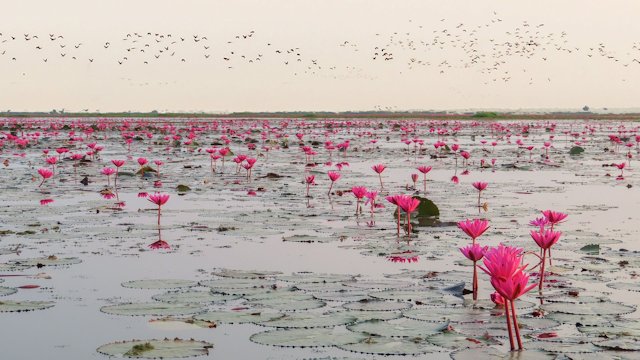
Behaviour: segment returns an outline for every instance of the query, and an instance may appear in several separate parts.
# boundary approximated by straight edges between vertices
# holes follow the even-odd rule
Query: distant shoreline
[[[138,112],[91,113],[85,112],[78,113],[10,112],[0,113],[0,118],[144,118],[191,119],[254,119],[258,118],[273,119],[282,118],[316,120],[331,119],[380,119],[451,120],[640,120],[640,113],[611,113],[569,112],[531,113],[499,112],[476,112],[466,113],[432,112],[241,112],[224,114],[206,113],[178,113]]]

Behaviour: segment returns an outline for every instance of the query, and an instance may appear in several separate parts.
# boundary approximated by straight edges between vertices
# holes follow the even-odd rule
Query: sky
[[[277,0],[56,0],[6,1],[0,16],[0,111],[140,111],[215,112],[266,111],[462,110],[471,109],[580,109],[587,104],[593,109],[639,108],[640,86],[640,1],[590,0],[487,1]]]

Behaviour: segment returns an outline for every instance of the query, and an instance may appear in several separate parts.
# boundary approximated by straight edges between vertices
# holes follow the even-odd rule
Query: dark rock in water
[[[88,178],[88,176],[86,176],[79,182],[85,186],[87,186],[90,182]]]

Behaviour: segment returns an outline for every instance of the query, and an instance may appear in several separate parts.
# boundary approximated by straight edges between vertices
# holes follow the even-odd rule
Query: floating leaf
[[[197,282],[189,280],[175,279],[145,279],[141,280],[134,280],[125,282],[120,285],[127,288],[146,289],[171,289],[191,287],[197,285]]]
[[[640,292],[640,283],[632,283],[618,282],[616,283],[610,283],[606,285],[609,287],[615,289],[621,290],[625,290],[637,292]]]
[[[586,245],[580,248],[580,252],[581,251],[591,254],[599,254],[600,250],[600,245],[598,244],[588,244],[590,245]]]
[[[347,303],[343,305],[344,308],[350,310],[373,311],[393,311],[404,310],[408,309],[412,306],[410,303],[396,302],[376,300],[363,300],[363,301]]]
[[[176,186],[176,191],[179,193],[185,193],[192,190],[191,189],[189,186],[181,184],[180,184]]]
[[[192,340],[185,340],[177,339],[151,340],[135,340],[119,342],[104,345],[98,348],[97,352],[107,355],[117,357],[153,359],[168,358],[181,358],[206,355],[210,354],[208,350],[214,346],[208,342]]]
[[[301,283],[321,283],[344,282],[348,282],[354,280],[354,277],[351,275],[335,274],[324,274],[302,273],[297,273],[290,275],[285,275],[277,276],[278,280]]]
[[[583,148],[579,146],[574,146],[570,149],[569,154],[572,155],[577,155],[581,154],[585,151],[584,148]]]
[[[352,315],[351,312],[333,312],[322,314],[305,312],[307,313],[297,313],[287,314],[282,317],[275,319],[259,323],[261,325],[282,328],[305,328],[328,327],[332,327],[350,324],[356,322],[357,318]]]
[[[256,296],[258,298],[252,297],[249,303],[250,305],[264,307],[284,311],[296,311],[320,308],[327,304],[323,301],[319,300],[308,294],[292,292],[281,292],[274,296],[275,293],[268,293]]]
[[[448,327],[448,323],[428,323],[406,318],[385,321],[377,320],[372,320],[352,325],[347,326],[348,329],[355,332],[361,332],[373,335],[388,337],[409,337],[413,338],[420,337],[424,337],[438,333],[444,330]]]
[[[256,343],[266,345],[286,347],[319,347],[334,346],[350,344],[359,342],[367,338],[366,335],[339,329],[314,328],[312,329],[290,329],[274,330],[258,333],[251,336],[250,340]]]
[[[527,347],[526,351],[516,352],[504,352],[492,347],[485,347],[481,348],[473,348],[456,351],[451,354],[451,358],[454,360],[476,360],[480,359],[495,360],[552,360],[556,358],[556,356],[548,352],[537,350],[532,350]]]
[[[635,307],[613,302],[598,302],[596,303],[584,303],[580,304],[558,303],[545,304],[543,307],[546,312],[559,312],[578,315],[616,315],[627,314],[635,311]]]
[[[212,321],[216,322],[234,324],[251,323],[255,324],[284,317],[284,314],[273,312],[247,311],[210,311],[205,313],[194,316],[194,319],[208,321]]]
[[[182,292],[178,291],[174,292],[169,292],[162,294],[154,295],[151,299],[158,301],[170,303],[202,304],[207,303],[219,303],[239,299],[241,296],[233,295],[229,295],[214,293],[207,291],[199,291],[191,290]]]
[[[610,350],[633,351],[640,351],[640,343],[637,339],[629,338],[621,338],[617,339],[612,339],[594,343],[594,345]]]
[[[203,311],[204,309],[198,305],[192,304],[167,303],[159,302],[148,302],[146,303],[128,303],[105,306],[100,309],[104,313],[116,315],[137,316],[151,315],[156,316],[174,316],[198,313]]]
[[[428,337],[427,341],[435,345],[451,349],[470,348],[474,348],[493,345],[500,345],[503,343],[495,338],[488,335],[477,337],[472,337],[452,331],[444,331]]]
[[[370,336],[357,343],[337,346],[344,350],[366,354],[385,355],[417,355],[442,351],[442,348],[440,348],[428,343],[421,338],[411,339],[389,338],[373,336]]]
[[[0,312],[22,312],[47,309],[54,306],[55,304],[54,302],[42,301],[19,301],[8,300],[4,301],[0,301]]]
[[[17,290],[16,288],[0,286],[0,296],[6,296],[11,295],[17,292]]]
[[[26,266],[65,266],[82,263],[80,259],[72,257],[66,258],[58,258],[55,256],[50,256],[48,257],[38,258],[34,258],[18,259],[10,260],[9,263]]]
[[[245,270],[221,269],[213,272],[213,275],[224,277],[236,278],[249,279],[262,279],[267,277],[271,277],[282,274],[281,272],[277,271],[267,271]]]

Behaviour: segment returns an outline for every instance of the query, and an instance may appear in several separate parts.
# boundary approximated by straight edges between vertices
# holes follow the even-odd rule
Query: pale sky
[[[285,0],[35,0],[4,2],[0,20],[0,111],[47,111],[64,108],[68,111],[196,111],[219,112],[242,111],[330,111],[500,108],[504,109],[605,107],[614,108],[640,107],[640,21],[640,1],[562,0],[515,1]]]

